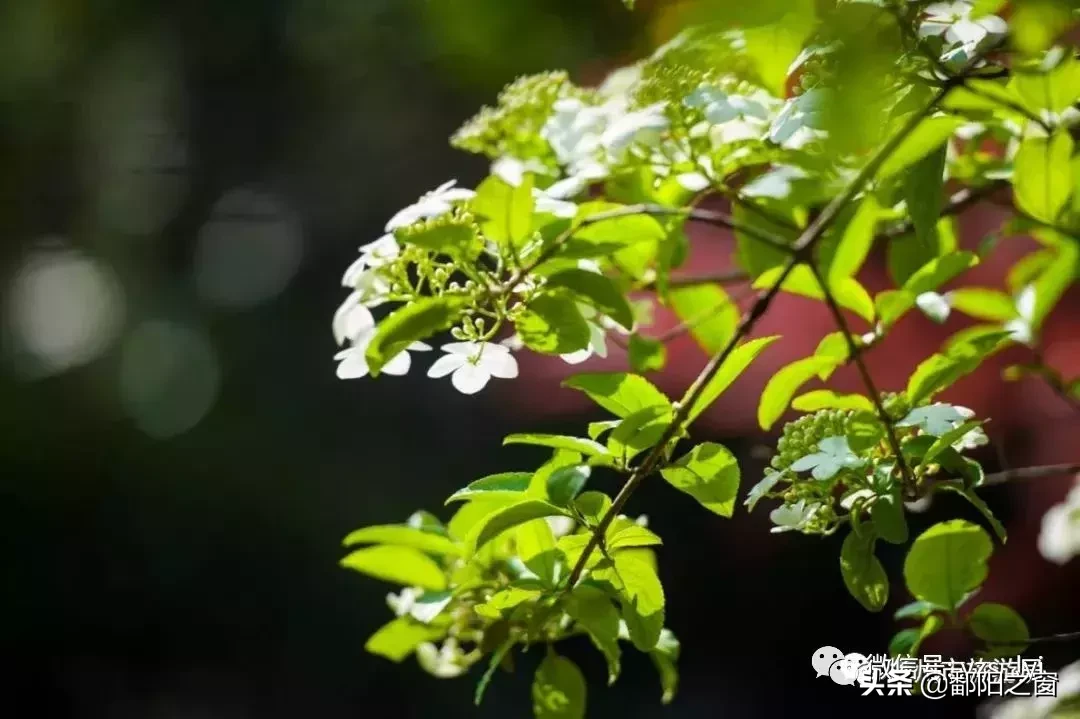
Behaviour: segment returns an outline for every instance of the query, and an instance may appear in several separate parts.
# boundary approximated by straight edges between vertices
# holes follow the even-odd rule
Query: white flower
[[[337,353],[333,358],[339,361],[336,373],[340,379],[353,379],[365,376],[370,372],[365,355],[367,348],[375,334],[373,329],[358,338],[351,347]],[[400,376],[407,374],[411,366],[411,358],[408,351],[429,351],[433,348],[422,342],[413,342],[404,350],[385,363],[381,371],[389,375]]]
[[[375,328],[375,321],[371,311],[363,304],[363,293],[356,291],[348,296],[335,313],[332,323],[332,329],[335,340],[339,346],[347,340],[355,341]]]
[[[401,210],[392,217],[385,226],[385,232],[390,233],[399,228],[411,225],[421,220],[437,217],[449,212],[452,208],[452,203],[470,199],[476,195],[473,191],[463,188],[455,188],[456,180],[450,180],[437,188],[433,191],[425,194],[415,203]]]
[[[399,617],[409,615],[418,597],[422,594],[422,590],[410,587],[403,587],[400,594],[388,593],[386,599],[388,605],[395,615]]]
[[[485,387],[492,377],[511,379],[518,376],[518,366],[508,347],[501,344],[482,342],[458,342],[441,346],[446,354],[438,359],[428,370],[428,377],[440,378],[452,373],[451,382],[456,389],[464,394],[475,394]]]
[[[556,198],[545,191],[534,187],[532,192],[535,204],[535,208],[537,212],[548,213],[561,218],[573,218],[577,213],[578,208],[575,203]],[[559,190],[565,190],[565,186]]]
[[[607,151],[610,157],[617,159],[633,144],[654,145],[659,142],[662,132],[668,128],[669,122],[664,112],[665,103],[660,102],[639,110],[625,114],[611,123],[600,138],[600,143]]]
[[[607,358],[606,332],[597,317],[597,311],[593,307],[579,303],[578,306],[589,327],[590,334],[589,343],[586,347],[576,351],[560,355],[561,359],[567,363],[573,365],[579,364],[585,361],[595,354],[603,358]]]
[[[584,176],[569,176],[552,184],[544,191],[547,197],[558,199],[565,199],[576,196],[582,193],[590,183],[590,179]]]
[[[841,469],[859,467],[866,463],[851,450],[846,437],[840,436],[830,436],[822,439],[817,443],[818,451],[799,458],[789,466],[793,472],[801,472],[810,470],[813,477],[818,480],[828,480],[837,474]]]
[[[923,37],[932,36],[943,36],[950,46],[957,45],[968,54],[987,38],[1004,36],[1009,28],[1003,19],[994,15],[986,15],[973,20],[970,16],[974,4],[968,0],[959,0],[954,2],[933,3],[925,8],[927,18],[919,27],[919,35]]]
[[[823,90],[812,89],[787,101],[770,125],[768,138],[773,142],[789,149],[798,149],[814,139],[825,137],[827,133],[814,126],[829,99],[828,93]]]
[[[680,186],[691,192],[700,192],[710,187],[711,181],[707,176],[700,172],[689,172],[677,175],[676,180]]]
[[[524,342],[518,334],[514,333],[501,340],[499,344],[512,351],[519,351],[525,347]]]
[[[917,426],[930,435],[940,437],[973,415],[972,411],[967,408],[950,405],[946,403],[936,403],[929,405],[912,409],[905,417],[895,423],[897,427],[908,427]]]
[[[946,321],[951,311],[951,307],[947,298],[939,293],[932,291],[928,291],[920,294],[916,297],[915,302],[919,308],[928,317],[939,324]]]
[[[1034,337],[1033,319],[1036,301],[1036,293],[1034,285],[1029,284],[1023,288],[1016,298],[1015,304],[1018,317],[1006,323],[1003,328],[1010,332],[1013,340],[1020,343],[1030,345]]]
[[[1066,712],[1059,712],[1055,709],[1063,702],[1080,694],[1080,660],[1059,669],[1055,696],[1019,697],[1006,700],[995,700],[987,703],[980,707],[978,713],[980,719],[1052,719],[1056,717],[1063,719],[1070,715]]]
[[[516,187],[520,185],[526,173],[539,174],[549,174],[548,168],[541,162],[535,158],[525,161],[509,156],[503,156],[492,163],[491,173],[510,185]]]
[[[771,528],[771,533],[778,533],[800,529],[808,523],[818,511],[820,505],[814,504],[808,506],[805,500],[799,500],[796,504],[783,505],[773,510],[769,515],[770,519],[776,526]]]
[[[454,678],[462,675],[469,669],[470,663],[466,658],[455,638],[451,637],[445,640],[441,648],[430,642],[424,642],[417,646],[416,653],[418,661],[423,669],[437,678]]]
[[[1080,553],[1080,484],[1076,484],[1068,494],[1064,502],[1051,507],[1043,517],[1038,543],[1039,552],[1050,561],[1062,565]]]
[[[707,121],[714,124],[724,123],[737,118],[746,117],[752,117],[767,121],[769,113],[764,103],[764,96],[749,97],[735,94],[728,94],[719,88],[710,86],[701,86],[684,99],[684,105],[703,109],[704,114]]]
[[[577,98],[563,98],[554,103],[552,113],[539,133],[550,145],[560,164],[572,168],[580,168],[595,157],[600,146],[600,138],[609,120],[613,107],[587,105]]]

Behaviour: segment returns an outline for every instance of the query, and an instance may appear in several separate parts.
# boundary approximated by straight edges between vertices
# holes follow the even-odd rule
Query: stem
[[[596,549],[607,530],[638,486],[659,464],[670,441],[675,437],[696,401],[700,396],[708,382],[719,370],[723,363],[734,350],[742,338],[748,334],[763,315],[782,284],[796,264],[794,256],[788,263],[775,284],[765,291],[760,293],[749,311],[745,314],[729,342],[713,356],[699,374],[679,404],[670,424],[642,462],[632,472],[630,476],[614,498],[611,506],[594,529],[587,544],[569,576],[567,587],[573,587],[579,580],[592,553]]]
[[[880,420],[884,425],[890,446],[895,456],[901,476],[910,496],[915,496],[916,480],[903,455],[892,419],[884,408],[879,392],[863,359],[860,348],[856,343],[846,319],[830,288],[817,267],[811,263],[810,267],[825,297],[826,302],[847,344],[850,356],[856,366]]]
[[[799,261],[810,261],[814,246],[844,209],[906,138],[938,105],[947,95],[955,83],[950,83],[938,91],[924,108],[907,119],[898,132],[886,142],[860,171],[843,192],[831,201],[790,247],[769,238],[769,243],[791,255],[776,281],[766,290],[760,293],[754,303],[743,317],[727,345],[714,355],[699,374],[677,407],[671,423],[643,460],[633,471],[592,533],[588,542],[568,578],[567,588],[572,588],[581,578],[590,556],[637,487],[660,463],[672,439],[676,437],[695,402],[743,337],[747,335],[764,314]],[[727,222],[728,218],[722,214],[693,210],[688,216],[697,219],[708,217],[717,222]],[[668,215],[677,213],[669,208],[658,208]],[[965,67],[965,71],[977,61],[976,57]],[[638,208],[652,209],[656,206],[643,205]],[[731,223],[732,229],[740,229]],[[898,453],[898,462],[903,457]]]
[[[1021,468],[1003,471],[985,476],[980,486],[992,486],[1018,480],[1040,479],[1068,474],[1080,473],[1080,463],[1064,463],[1060,464]]]

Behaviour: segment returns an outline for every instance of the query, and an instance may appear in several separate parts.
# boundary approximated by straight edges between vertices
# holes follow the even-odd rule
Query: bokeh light
[[[101,354],[116,337],[124,316],[124,300],[120,286],[113,272],[106,264],[78,250],[69,248],[57,240],[31,253],[18,269],[9,287],[6,316],[11,349],[23,362],[30,375],[50,375],[89,362]]]
[[[125,409],[138,428],[151,437],[162,439],[180,434],[194,427],[213,406],[219,388],[220,370],[216,353],[208,340],[200,331],[171,321],[149,320],[138,326],[125,341],[120,364],[120,398]]]
[[[302,237],[299,223],[281,200],[273,195],[247,188],[238,188],[225,194],[214,207],[211,218],[201,229],[198,236],[195,259],[195,281],[199,296],[208,303],[224,307],[239,308],[248,307],[271,298],[281,292],[298,269],[302,256]]]

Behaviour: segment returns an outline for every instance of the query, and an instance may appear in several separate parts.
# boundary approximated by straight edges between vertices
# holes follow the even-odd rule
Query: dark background
[[[344,295],[339,275],[394,211],[451,176],[472,187],[487,163],[449,150],[446,137],[517,74],[565,66],[584,84],[647,52],[679,26],[679,8],[655,3],[630,16],[618,2],[465,0],[248,0],[179,2],[8,0],[0,3],[0,231],[5,304],[4,369],[0,376],[0,578],[0,712],[13,716],[185,718],[403,716],[526,716],[533,652],[515,676],[499,674],[479,711],[470,705],[475,676],[450,682],[364,654],[363,641],[388,618],[384,585],[338,568],[341,536],[358,525],[401,521],[419,506],[435,510],[453,489],[488,472],[537,466],[542,454],[500,446],[503,433],[526,429],[573,432],[598,415],[556,386],[566,368],[558,362],[524,362],[523,377],[468,398],[415,370],[410,377],[344,382],[335,379],[330,317]],[[658,484],[647,484],[632,504],[666,540],[660,557],[670,625],[683,641],[682,688],[673,706],[662,708],[652,665],[628,650],[620,683],[607,690],[599,655],[582,642],[566,649],[587,671],[591,716],[776,716],[869,708],[887,715],[915,710],[943,716],[971,708],[910,699],[859,699],[856,690],[814,680],[808,658],[822,644],[865,653],[881,650],[894,629],[888,616],[868,616],[844,591],[836,564],[840,540],[769,535],[766,511],[722,521]],[[1000,489],[989,501],[1017,531],[1018,555],[997,557],[987,594],[1019,604],[1037,633],[1077,628],[1077,569],[1054,570],[1031,549],[1041,512],[1064,493],[1064,477],[1035,502],[1020,490]],[[1017,464],[1076,459],[1075,448],[1047,438],[1075,436],[1076,422],[1038,385],[994,391],[969,383],[970,404],[1010,409],[993,433]],[[741,455],[746,487],[760,475],[752,413],[764,367],[711,418],[716,435]],[[79,258],[81,270],[119,290],[103,308],[69,274],[39,286],[31,269],[59,259]],[[828,322],[797,302],[782,303],[771,329],[822,336]],[[673,348],[672,372],[660,384],[678,389],[703,359],[685,342]],[[907,376],[894,355],[874,359],[887,376]],[[942,502],[919,525],[969,510]],[[85,353],[40,338],[81,336]],[[1046,653],[1053,667],[1076,655],[1058,647]],[[884,555],[897,582],[902,553]],[[1058,322],[1057,338],[1075,337],[1075,325]],[[942,651],[967,652],[962,644],[944,642]],[[890,608],[906,601],[897,585]],[[1074,362],[1076,346],[1055,355]],[[614,493],[609,477],[595,485]]]

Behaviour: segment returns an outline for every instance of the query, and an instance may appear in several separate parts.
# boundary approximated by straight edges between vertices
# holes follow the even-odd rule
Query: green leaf
[[[611,508],[612,500],[608,496],[601,492],[597,491],[586,491],[579,495],[574,501],[574,505],[590,526],[594,526],[598,524],[604,515]]]
[[[891,239],[888,245],[887,262],[889,274],[898,285],[903,286],[912,275],[934,258],[956,251],[957,247],[955,232],[955,217],[941,217],[933,227],[932,232],[925,236],[909,233]]]
[[[646,379],[637,375],[625,373],[587,373],[576,375],[564,381],[563,386],[583,391],[600,406],[619,417],[626,417],[643,409],[656,406],[662,406],[670,409],[671,405],[667,397]]]
[[[809,0],[787,0],[784,14],[760,25],[743,29],[741,33],[741,44],[743,51],[749,58],[763,84],[774,96],[783,97],[785,92],[788,69],[803,48],[805,42],[815,27],[814,3]]]
[[[760,398],[758,410],[758,420],[761,427],[767,430],[783,415],[796,391],[805,383],[822,371],[836,368],[842,363],[841,359],[825,356],[811,356],[791,363],[779,370],[767,383]]]
[[[575,230],[560,250],[560,256],[573,257],[593,257],[614,253],[638,243],[649,242],[655,244],[663,241],[668,236],[662,224],[653,217],[643,214],[625,214],[618,216],[609,216],[614,213],[625,211],[627,207],[615,203],[601,202],[590,202],[581,204],[574,222]],[[596,219],[599,215],[605,219]]]
[[[572,661],[549,650],[548,654],[539,666],[534,677],[532,688],[533,711],[536,719],[584,719],[586,703],[586,682],[579,668]]]
[[[370,637],[365,644],[365,650],[395,662],[401,662],[411,654],[422,643],[438,640],[447,633],[446,627],[431,626],[414,620],[409,617],[401,617],[391,621],[383,626]]]
[[[422,298],[401,307],[380,322],[374,335],[364,355],[370,372],[373,377],[377,376],[385,364],[403,351],[413,342],[423,339],[448,328],[458,319],[466,301],[461,297],[437,297]]]
[[[642,336],[636,333],[630,336],[628,351],[630,363],[633,370],[640,373],[663,370],[666,362],[666,347],[662,341]]]
[[[680,643],[672,632],[667,629],[663,629],[656,647],[650,652],[650,656],[660,676],[662,695],[661,702],[666,705],[673,700],[678,688],[679,676],[677,667],[680,651]]]
[[[781,250],[771,245],[764,243],[739,228],[734,232],[736,241],[738,265],[754,278],[763,272],[784,262],[788,255]],[[791,242],[791,230],[773,223],[751,210],[747,210],[740,204],[733,207],[733,217],[740,227],[753,228],[766,235]]]
[[[959,251],[935,258],[923,266],[908,278],[903,288],[916,297],[925,292],[933,291],[970,268],[978,264],[979,260],[977,254],[966,251]]]
[[[482,497],[466,502],[458,508],[447,524],[447,529],[452,537],[463,540],[467,537],[470,530],[485,517],[499,509],[517,501],[518,497],[510,496],[495,496],[493,497]]]
[[[707,354],[717,353],[728,343],[735,332],[739,321],[739,311],[728,295],[718,284],[703,284],[674,288],[669,293],[668,298],[674,311],[681,321],[690,327],[690,333]]]
[[[552,472],[547,479],[547,494],[552,503],[563,507],[568,506],[583,489],[590,475],[591,468],[586,465],[578,465],[559,468]]]
[[[639,525],[634,521],[626,517],[617,517],[609,527],[605,535],[605,545],[610,553],[621,549],[637,548],[661,545],[662,541],[660,537],[646,528]]]
[[[876,296],[874,301],[876,314],[885,328],[889,328],[907,312],[915,306],[915,295],[905,290],[884,290]]]
[[[626,622],[632,643],[641,651],[648,651],[656,647],[663,625],[665,600],[662,586],[653,565],[632,550],[616,553],[610,561],[606,559],[591,572],[592,579],[609,584],[617,593],[623,608],[623,617]]]
[[[687,424],[691,423],[703,412],[717,400],[720,396],[766,347],[779,338],[779,336],[769,336],[751,340],[735,348],[723,362],[718,370],[707,384],[687,414]]]
[[[936,353],[922,362],[908,380],[906,393],[912,405],[920,405],[959,379],[975,370],[983,360],[997,350],[1008,337],[1008,333],[984,334],[970,342],[953,344],[945,354]]]
[[[532,520],[552,516],[568,516],[568,512],[562,508],[545,501],[534,499],[527,499],[499,509],[485,517],[472,528],[466,538],[466,556],[471,556],[488,542],[507,530]]]
[[[574,293],[577,300],[589,305],[609,317],[628,330],[633,328],[634,322],[633,312],[625,296],[619,289],[612,279],[598,273],[582,269],[567,269],[555,273],[548,277],[547,283],[550,288],[564,288]]]
[[[1030,323],[1035,332],[1039,329],[1066,290],[1076,279],[1080,261],[1080,245],[1074,240],[1065,242],[1058,246],[1056,257],[1036,279],[1032,285],[1035,297],[1034,306],[1031,314]]]
[[[964,422],[940,435],[926,451],[922,458],[920,465],[925,465],[934,461],[940,453],[948,449],[970,431],[981,426],[984,422],[977,420],[970,420]]]
[[[518,637],[507,636],[498,646],[492,654],[488,667],[485,671],[477,685],[474,695],[474,705],[479,707],[496,670],[503,662],[506,655],[516,642]]]
[[[1071,196],[1073,185],[1071,166],[1069,161],[1073,150],[1073,142],[1067,131],[1060,131],[1048,138],[1031,136],[1023,140],[1014,160],[1014,201],[1019,209],[1038,220],[1052,224]]]
[[[991,539],[980,526],[961,520],[951,520],[933,525],[915,540],[905,560],[904,575],[909,591],[917,598],[954,610],[970,592],[981,585],[987,574],[987,561],[992,552]]]
[[[907,618],[918,618],[922,619],[943,608],[925,601],[917,600],[902,607],[895,612],[893,616],[894,620],[899,620]]]
[[[852,532],[846,536],[841,549],[840,566],[845,585],[853,597],[869,611],[878,612],[884,607],[888,597],[889,588],[888,579],[883,567],[874,554],[874,538],[872,534],[862,537]]]
[[[1016,317],[1017,313],[1013,299],[1007,294],[996,289],[981,287],[966,287],[951,291],[947,295],[951,307],[977,319],[995,322],[1006,322]]]
[[[466,258],[474,258],[479,246],[479,240],[476,229],[472,225],[452,224],[442,224],[420,225],[395,232],[395,237],[399,240],[435,252]]]
[[[838,284],[845,279],[856,275],[868,256],[874,239],[877,222],[882,213],[881,208],[875,196],[868,193],[863,199],[845,229],[833,255],[827,276],[830,286]]]
[[[856,394],[838,394],[831,390],[822,389],[805,393],[794,399],[791,403],[791,407],[797,410],[805,412],[814,412],[824,409],[836,409],[874,412],[875,408],[873,404],[867,397]]]
[[[991,526],[1001,543],[1005,544],[1007,540],[1007,532],[1004,526],[981,497],[971,488],[965,487],[962,483],[946,482],[940,482],[935,485],[935,491],[951,491],[964,497],[974,507],[979,511]]]
[[[834,298],[840,306],[850,310],[869,322],[873,322],[874,308],[873,301],[865,289],[853,277],[841,277],[829,285]],[[782,291],[824,301],[825,295],[811,268],[805,265],[797,265],[788,275],[781,287]],[[754,281],[753,286],[758,289],[764,289],[773,286],[783,272],[784,267],[775,267],[764,272]]]
[[[609,686],[615,682],[620,672],[620,659],[621,653],[618,643],[619,626],[620,620],[618,611],[605,593],[594,587],[582,584],[574,587],[566,604],[566,613],[585,630],[593,644],[604,656],[608,667],[608,682]]]
[[[470,207],[473,213],[478,217],[481,230],[488,239],[501,245],[521,246],[532,234],[532,216],[535,206],[535,201],[532,195],[533,180],[531,175],[526,175],[523,181],[515,187],[508,184],[500,178],[493,175],[485,179],[476,189],[476,196],[471,200]]]
[[[938,150],[931,152],[910,167],[904,176],[903,193],[915,232],[913,237],[903,240],[912,245],[911,250],[912,259],[920,266],[931,260],[938,254],[939,244],[937,234],[937,225],[944,200],[944,173],[946,158],[946,148],[943,144]]]
[[[518,557],[530,570],[536,574],[545,586],[554,588],[559,574],[559,553],[555,551],[556,545],[552,530],[545,518],[538,518],[519,525],[514,529],[515,546]]]
[[[707,442],[698,445],[676,462],[661,470],[661,474],[672,486],[688,494],[699,502],[707,509],[721,516],[732,517],[740,480],[740,470],[734,455],[722,445]]]
[[[460,555],[462,549],[448,537],[418,529],[405,525],[380,525],[362,528],[354,531],[347,535],[343,542],[345,546],[360,544],[381,544],[410,547],[428,553],[455,556]]]
[[[448,497],[445,504],[453,502],[466,502],[476,499],[489,498],[516,500],[521,498],[529,487],[529,483],[532,479],[532,472],[502,472],[498,474],[491,474],[468,484]]]
[[[870,513],[876,534],[882,539],[893,544],[903,544],[907,542],[909,533],[905,515],[905,509],[898,492],[879,496],[871,507]]]
[[[560,294],[543,294],[531,300],[515,322],[515,328],[523,343],[536,352],[547,354],[567,354],[587,347],[590,339],[589,327],[575,302],[568,296]]]
[[[381,545],[354,551],[341,560],[341,565],[379,579],[405,586],[418,586],[425,589],[442,590],[447,586],[444,572],[436,562],[419,550],[403,546]]]
[[[606,454],[607,450],[603,445],[588,439],[559,435],[532,433],[517,433],[505,437],[502,445],[522,444],[547,447],[576,452],[589,456]]]
[[[611,455],[624,465],[641,452],[652,447],[659,442],[669,428],[672,419],[671,410],[662,406],[654,406],[638,411],[623,419],[618,426],[609,436],[607,448]]]
[[[1022,102],[1028,109],[1037,114],[1043,111],[1058,113],[1073,105],[1080,97],[1080,63],[1073,58],[1071,53],[1066,53],[1060,63],[1048,71],[1039,73],[1027,72],[1019,68],[1014,72],[1011,84]]]
[[[988,651],[979,653],[984,657],[1000,657],[1017,655],[1023,652],[1028,646],[1026,642],[1030,637],[1029,629],[1021,616],[1009,606],[1003,604],[986,602],[977,606],[968,617],[967,623],[972,633],[987,643]]]
[[[876,177],[880,181],[892,176],[909,167],[943,145],[958,127],[966,121],[958,117],[946,115],[926,118],[908,135],[878,169]]]
[[[944,621],[940,615],[934,614],[926,616],[921,627],[903,630],[895,635],[889,643],[889,654],[894,657],[903,655],[912,656],[917,656],[921,645],[928,638],[944,627]]]

